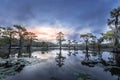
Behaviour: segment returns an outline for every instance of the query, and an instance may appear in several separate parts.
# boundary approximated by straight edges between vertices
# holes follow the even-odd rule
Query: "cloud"
[[[73,34],[74,34],[75,30],[72,28],[68,28],[68,26],[63,26],[62,24],[58,23],[54,24],[51,24],[53,25],[47,24],[45,24],[37,26],[33,28],[34,27],[29,27],[28,30],[29,31],[36,33],[36,35],[37,35],[39,40],[44,41],[55,41],[56,39],[57,33],[62,32],[64,35],[66,40],[67,39],[68,39],[69,36]]]
[[[48,39],[47,35],[49,35],[53,32],[57,32],[62,31],[69,37],[66,38],[73,39],[79,39],[79,35],[82,32],[92,32],[96,34],[98,34],[104,31],[106,26],[107,18],[109,18],[109,14],[111,10],[119,5],[120,1],[120,0],[80,0],[23,0],[0,0],[0,25],[7,26],[11,26],[15,24],[19,24],[21,25],[28,26],[28,28],[30,28],[42,35],[46,35],[47,36],[42,38],[47,39]],[[51,35],[51,37],[54,36],[56,35]],[[47,33],[48,31],[49,33],[49,34]],[[77,34],[78,36],[76,36]],[[34,27],[31,27],[32,26]]]
[[[84,28],[74,30],[73,34],[72,34],[67,37],[71,40],[81,41],[80,40],[80,34],[91,33],[92,33],[92,29],[88,27]]]
[[[84,28],[78,31],[80,35],[81,34],[90,33],[92,33],[92,32],[91,28]]]

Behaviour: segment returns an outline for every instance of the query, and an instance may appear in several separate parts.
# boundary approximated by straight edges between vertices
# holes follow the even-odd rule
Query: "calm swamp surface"
[[[30,65],[25,66],[22,71],[19,71],[21,72],[14,74],[16,75],[11,75],[5,78],[5,80],[120,80],[120,54],[117,54],[109,52],[97,52],[89,51],[87,54],[85,51],[77,50],[79,51],[69,50],[61,50],[63,51],[57,50],[52,50],[48,51],[35,51],[30,54],[29,55],[30,58],[26,57],[23,57],[29,59],[27,60],[32,60]]]

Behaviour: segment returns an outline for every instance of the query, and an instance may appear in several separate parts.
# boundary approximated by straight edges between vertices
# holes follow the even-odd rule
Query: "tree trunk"
[[[86,42],[86,52],[88,52],[88,40],[84,41]]]
[[[74,45],[74,50],[76,50],[75,43]]]
[[[100,50],[101,46],[99,42],[98,44],[98,52],[102,51],[101,50],[101,48]]]
[[[68,45],[69,51],[70,49],[70,42]]]
[[[8,59],[11,53],[11,49],[12,45],[11,40],[12,38],[11,37],[12,35],[10,33],[9,44],[9,49],[8,47],[9,51],[7,57]]]
[[[60,41],[60,51],[61,49],[61,39]]]
[[[118,50],[118,46],[119,42],[118,37],[118,16],[116,16],[115,21],[115,34],[114,39],[115,37],[114,42],[114,51],[117,52]]]
[[[19,58],[22,54],[22,46],[23,48],[22,43],[22,38],[23,40],[21,33],[20,35],[19,46],[19,51],[18,56]]]

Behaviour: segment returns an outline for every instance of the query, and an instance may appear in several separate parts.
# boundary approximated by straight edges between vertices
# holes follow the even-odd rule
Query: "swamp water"
[[[120,54],[117,54],[109,52],[97,52],[89,51],[87,54],[85,51],[77,50],[79,51],[69,50],[61,50],[63,51],[57,50],[52,50],[48,51],[35,51],[29,54],[28,55],[23,53],[24,57],[21,58],[21,60],[26,60],[30,63],[24,67],[21,71],[12,75],[6,76],[8,77],[1,78],[1,80],[120,80]],[[0,71],[4,71],[2,67]],[[7,70],[11,69],[12,68],[8,68]],[[16,58],[15,54],[14,57],[15,58]],[[5,75],[4,73],[3,77]],[[1,73],[0,76],[2,75]],[[27,64],[26,62],[25,64]]]

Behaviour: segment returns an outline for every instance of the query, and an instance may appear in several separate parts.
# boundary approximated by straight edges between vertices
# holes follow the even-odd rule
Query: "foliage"
[[[113,9],[110,13],[110,19],[108,19],[108,24],[112,30],[113,34],[114,34],[113,39],[113,43],[114,51],[117,51],[119,44],[118,46],[119,42],[119,30],[120,24],[118,23],[120,23],[119,19],[120,15],[120,7]]]
[[[65,35],[61,32],[57,33],[57,35],[56,40],[60,42],[61,41],[65,41],[64,36]]]
[[[61,51],[62,43],[64,40],[65,42],[64,35],[62,32],[61,32],[57,33],[56,41],[57,40],[58,41],[60,48]]]

